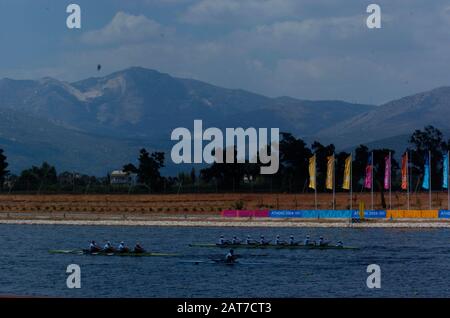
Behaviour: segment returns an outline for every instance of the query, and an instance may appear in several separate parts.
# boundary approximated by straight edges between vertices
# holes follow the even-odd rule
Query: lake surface
[[[91,297],[426,297],[450,297],[450,229],[344,229],[236,228],[117,227],[31,225],[0,225],[0,242],[2,249],[0,256],[0,295]],[[346,245],[360,247],[360,250],[235,250],[247,264],[231,266],[203,263],[196,265],[188,261],[223,257],[227,250],[212,248],[192,248],[187,245],[193,242],[214,243],[221,234],[230,237],[236,235],[242,238],[249,234],[256,238],[262,235],[271,240],[278,234],[286,239],[292,234],[301,241],[308,233],[313,239],[321,235],[333,241],[343,240]],[[55,249],[73,249],[86,248],[91,239],[101,243],[108,239],[115,243],[124,240],[131,246],[139,240],[149,251],[179,253],[180,256],[167,258],[153,257],[118,257],[79,255],[52,255],[47,251]],[[68,289],[66,285],[66,269],[69,264],[78,264],[81,268],[81,289]],[[366,287],[367,271],[368,264],[378,264],[381,268],[381,289],[370,289]]]

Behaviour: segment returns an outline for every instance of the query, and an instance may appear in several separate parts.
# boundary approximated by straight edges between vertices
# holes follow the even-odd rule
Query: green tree
[[[386,165],[386,159],[391,152],[391,179],[395,180],[397,172],[399,168],[399,164],[394,157],[395,151],[391,149],[382,148],[384,149],[373,149],[374,161],[374,170],[373,174],[374,180],[374,191],[379,191],[381,195],[381,204],[384,209],[387,207],[385,197],[384,181]]]
[[[130,163],[125,165],[124,165],[122,169],[124,172],[131,173],[135,173],[137,174],[139,170],[138,169],[136,166]]]
[[[234,163],[219,163],[215,162],[209,167],[201,170],[200,173],[201,179],[207,182],[215,181],[219,187],[226,189],[234,191],[239,189],[241,182],[246,174],[251,175],[255,173],[255,169],[258,165],[257,164],[239,163],[237,161],[237,150],[235,146],[234,151]]]
[[[24,170],[21,174],[18,181],[20,188],[28,190],[41,190],[45,186],[49,186],[54,185],[58,183],[58,179],[57,174],[55,167],[52,166],[45,162],[40,167],[34,166],[32,168]]]
[[[412,148],[408,150],[410,154],[410,160],[412,168],[412,177],[413,179],[412,184],[416,189],[420,187],[420,183],[423,179],[424,171],[424,166],[426,159],[429,155],[429,151],[431,151],[431,168],[432,188],[436,189],[440,187],[442,183],[442,164],[443,152],[447,152],[448,146],[444,141],[442,132],[438,129],[432,126],[427,126],[422,130],[416,130],[410,138],[409,142],[412,146]]]
[[[163,188],[164,179],[160,173],[160,169],[164,167],[165,156],[164,152],[154,152],[150,155],[145,149],[141,149],[139,159],[139,166],[137,169],[138,178],[139,182],[144,184],[148,186],[152,191],[159,191]]]
[[[365,170],[368,163],[369,155],[368,147],[364,145],[359,145],[355,150],[353,162],[352,167],[352,182],[354,191],[361,190],[364,184]]]
[[[280,154],[280,166],[279,171],[276,176],[281,179],[280,185],[289,188],[280,190],[288,190],[289,192],[296,191],[303,191],[305,188],[309,177],[308,172],[309,159],[312,155],[311,151],[303,140],[295,138],[291,133],[282,133],[279,150]]]
[[[192,168],[191,170],[190,177],[191,183],[195,185],[197,181],[197,178],[195,168]]]
[[[4,153],[3,149],[0,149],[0,190],[4,189],[3,188],[3,185],[6,177],[9,173],[8,169],[7,171],[8,164],[6,160],[7,160],[7,158],[4,154]]]

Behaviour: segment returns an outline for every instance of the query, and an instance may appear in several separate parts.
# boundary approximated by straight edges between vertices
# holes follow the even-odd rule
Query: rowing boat
[[[269,244],[265,245],[257,244],[218,244],[198,243],[189,244],[190,247],[215,248],[230,248],[234,249],[238,248],[253,249],[303,249],[334,250],[354,250],[359,249],[358,247],[344,246],[324,245],[320,246],[316,245],[279,245]]]
[[[49,253],[52,254],[62,254],[83,255],[102,256],[106,256],[139,257],[163,257],[178,256],[178,254],[164,253],[145,252],[141,253],[129,252],[124,253],[114,252],[101,252],[103,251],[95,252],[90,252],[89,250],[83,249],[84,250],[78,249],[74,249],[76,250],[50,250]]]

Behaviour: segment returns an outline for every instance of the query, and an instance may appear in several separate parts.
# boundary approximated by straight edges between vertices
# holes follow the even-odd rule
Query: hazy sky
[[[240,88],[271,96],[285,95],[305,99],[340,99],[357,102],[377,104],[410,94],[450,84],[450,2],[446,0],[389,0],[385,1],[339,0],[87,0],[56,1],[52,0],[0,0],[0,78],[7,77],[19,79],[49,76],[69,81],[104,75],[131,66],[141,66],[169,73],[175,76],[194,78],[229,88]],[[80,4],[82,11],[82,30],[69,30],[66,26],[66,6],[71,3]],[[382,29],[368,29],[366,25],[366,6],[375,2],[382,7]],[[104,68],[98,73],[96,67],[100,63]]]

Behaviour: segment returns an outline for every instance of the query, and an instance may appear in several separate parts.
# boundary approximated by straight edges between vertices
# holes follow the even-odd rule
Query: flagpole
[[[316,211],[318,207],[317,204],[317,167],[316,156],[314,156],[314,182],[315,188],[314,186],[315,194],[315,209]]]
[[[392,165],[391,156],[391,152],[389,152],[389,204],[391,210],[392,208]]]
[[[450,159],[449,154],[450,156],[450,151],[448,151],[447,154],[447,176],[446,174],[447,182],[447,190],[448,206],[448,210],[450,210],[450,192],[449,179],[450,163]]]
[[[431,150],[429,150],[429,182],[429,208],[431,211],[432,207],[432,187],[431,180],[432,182],[431,171]]]
[[[372,164],[371,169],[371,210],[375,209],[374,208],[374,154],[372,150],[371,157],[372,159],[371,166]]]
[[[352,201],[352,166],[353,156],[353,152],[352,150],[350,161],[350,210],[353,210]],[[449,193],[449,199],[450,197],[450,191]],[[450,204],[450,199],[449,201],[449,206]],[[450,208],[449,209],[450,211]]]
[[[333,172],[332,179],[333,185],[332,183],[333,189],[333,210],[335,210],[335,155],[333,152]]]
[[[409,152],[408,150],[406,154],[407,156],[406,166],[407,180],[407,206],[408,212],[410,209],[410,179],[409,162]]]

